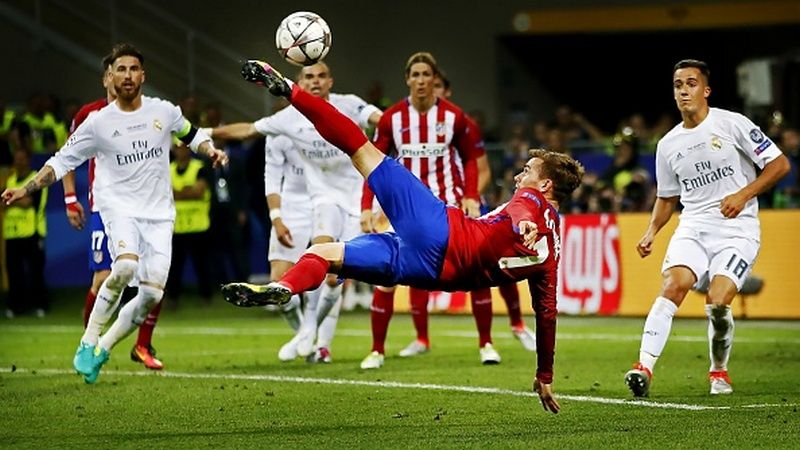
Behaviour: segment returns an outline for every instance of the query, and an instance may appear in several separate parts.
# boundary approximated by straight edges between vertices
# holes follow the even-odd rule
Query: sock
[[[670,333],[673,317],[679,307],[670,300],[664,297],[657,297],[651,308],[645,321],[640,350],[639,362],[652,373],[656,362],[663,350]]]
[[[88,325],[90,315],[93,309],[95,302],[97,294],[90,289],[87,293],[83,310],[83,319],[84,329],[86,329]]]
[[[162,303],[160,302],[154,306],[147,315],[139,330],[136,345],[147,347],[151,346],[152,340],[152,335],[160,313]]]
[[[521,312],[518,287],[516,283],[509,283],[509,284],[498,286],[502,297],[506,304],[508,312],[510,324],[512,328],[521,328],[525,326]]]
[[[385,351],[384,346],[390,320],[393,314],[393,309],[394,291],[386,292],[376,288],[374,291],[372,303],[370,310],[370,314],[373,344],[372,345],[372,350],[384,355]]]
[[[324,284],[315,289],[305,293],[306,303],[304,307],[303,315],[299,331],[306,330],[315,329],[318,327],[317,320],[317,310]]]
[[[326,283],[324,283],[321,290],[320,299],[317,306],[316,322],[319,327],[322,323],[334,306],[340,299],[342,295],[342,285],[338,284],[332,287]]]
[[[299,328],[301,323],[300,299],[299,295],[294,294],[291,298],[289,302],[281,307],[281,313],[284,318],[292,329],[296,332]]]
[[[491,335],[492,316],[493,318],[491,290],[488,288],[472,291],[470,295],[471,299],[472,313],[474,317],[479,335],[479,348],[483,348],[484,345],[492,342]]]
[[[316,97],[304,91],[295,84],[292,88],[291,101],[292,105],[312,122],[317,130],[324,139],[348,155],[351,156],[369,140],[362,130],[351,120],[322,98]]]
[[[428,291],[409,287],[409,293],[412,317],[417,336],[417,340],[429,347],[428,326],[428,307],[429,293]]]
[[[330,350],[338,321],[342,302],[340,295],[329,310],[318,329],[317,346],[319,348],[327,348]],[[320,304],[324,303],[322,300]]]
[[[324,280],[330,265],[324,258],[312,253],[306,253],[299,259],[297,263],[282,276],[279,282],[290,289],[294,295],[317,288],[321,285]]]
[[[127,336],[136,328],[143,323],[148,313],[161,299],[163,295],[163,290],[147,285],[141,285],[136,297],[125,305],[120,311],[116,321],[112,325],[109,329],[100,339],[98,345],[103,349],[110,351],[116,344]]]
[[[706,304],[704,309],[709,320],[708,330],[709,348],[709,354],[711,363],[709,371],[727,371],[727,364],[730,355],[734,333],[734,323],[730,306],[727,305],[717,306]]]
[[[102,284],[97,294],[96,299],[81,341],[90,345],[96,346],[99,340],[100,334],[110,318],[116,310],[119,304],[122,292],[127,285],[133,278],[138,268],[138,262],[128,259],[121,259],[113,264],[111,273]]]

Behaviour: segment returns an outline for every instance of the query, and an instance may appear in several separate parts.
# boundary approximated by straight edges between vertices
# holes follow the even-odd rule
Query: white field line
[[[269,328],[195,327],[168,326],[158,326],[155,334],[166,336],[173,335],[217,335],[234,336],[275,335],[292,336],[291,331],[287,327]],[[63,334],[80,334],[81,329],[75,326],[55,325],[9,325],[1,328],[4,332]],[[632,341],[637,342],[641,340],[641,334],[585,333],[563,333],[559,332],[556,339],[565,340]],[[735,344],[775,344],[773,343],[800,345],[800,338],[757,338],[735,337]],[[468,331],[443,330],[433,333],[436,335],[450,337],[477,338],[477,332]],[[372,336],[370,330],[341,328],[336,331],[337,336],[366,337]],[[687,336],[679,335],[669,337],[670,341],[687,342],[707,342],[708,338],[704,336]],[[514,339],[504,329],[495,331],[494,339]],[[415,336],[411,329],[391,333],[394,335],[407,336]]]
[[[379,381],[374,381],[305,377],[292,377],[288,376],[200,373],[133,371],[108,371],[103,374],[109,376],[129,376],[133,377],[156,376],[181,379],[201,379],[255,381],[267,381],[289,383],[341,385],[399,389],[422,390],[456,392],[511,396],[518,397],[538,397],[536,393],[525,391],[516,391],[505,389],[486,387]],[[664,402],[656,402],[640,400],[628,400],[599,397],[560,394],[556,397],[561,400],[605,404],[638,406],[643,407],[694,411],[713,410],[730,410],[738,408],[766,408],[796,406],[795,404],[757,404],[734,406],[712,406]],[[17,369],[17,373],[29,374],[33,373],[47,375],[75,375],[74,371],[59,369],[39,369],[35,370]],[[11,373],[11,369],[5,368],[0,368],[0,373]]]

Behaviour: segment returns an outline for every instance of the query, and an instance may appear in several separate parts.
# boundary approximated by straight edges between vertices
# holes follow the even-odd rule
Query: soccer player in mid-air
[[[671,217],[679,200],[684,206],[678,226],[670,240],[662,266],[663,286],[645,321],[638,361],[625,376],[625,381],[635,397],[648,396],[655,364],[666,344],[674,315],[692,286],[704,277],[710,278],[705,308],[708,320],[710,394],[729,394],[733,391],[727,368],[734,334],[734,324],[730,305],[750,271],[759,251],[760,233],[757,196],[771,187],[789,171],[789,162],[776,145],[748,118],[740,114],[708,106],[710,91],[708,66],[700,60],[681,60],[673,68],[673,94],[683,120],[658,142],[656,158],[657,195],[648,229],[637,245],[637,251],[642,258],[650,255],[656,235]],[[757,176],[755,166],[763,170]]]
[[[95,204],[92,192],[95,175],[95,159],[90,157],[88,164],[89,182],[90,229],[91,235],[89,253],[89,268],[93,273],[91,286],[87,293],[83,314],[83,324],[86,329],[100,287],[111,272],[111,258],[107,244],[107,238],[102,218]],[[164,365],[155,355],[155,350],[152,345],[152,335],[160,313],[161,303],[158,303],[148,314],[139,331],[137,341],[131,352],[131,360],[142,363],[148,368],[154,370],[162,370]],[[102,61],[103,71],[102,83],[106,91],[106,97],[82,106],[74,117],[69,130],[70,136],[92,114],[105,107],[116,99],[111,69],[111,55],[107,55]],[[67,218],[70,224],[79,231],[85,224],[84,210],[76,195],[75,173],[71,171],[62,177]],[[136,288],[126,288],[122,297],[129,295],[133,298]]]
[[[312,124],[294,108],[290,106],[270,116],[262,118],[252,123],[234,123],[215,128],[208,133],[214,138],[233,139],[248,139],[259,135],[288,137],[293,146],[301,152],[305,176],[313,210],[312,244],[347,240],[360,234],[359,214],[362,179],[345,155],[320,136]],[[331,362],[330,348],[338,319],[342,287],[336,277],[330,276],[324,285],[306,294],[305,316],[297,335],[280,350],[281,359],[289,359],[292,354],[324,362]],[[322,98],[363,128],[378,123],[382,113],[378,108],[351,94],[345,95],[331,92],[334,82],[331,70],[326,63],[321,62],[303,67],[298,75],[298,84],[313,95]],[[292,208],[293,204],[286,204],[279,210],[271,210],[271,217],[285,209]]]
[[[22,188],[3,191],[1,199],[10,204],[53,183],[91,157],[95,156],[97,177],[94,184],[94,200],[103,219],[111,253],[114,258],[110,274],[100,287],[96,301],[73,361],[74,367],[87,383],[95,383],[112,347],[141,324],[150,310],[161,300],[169,269],[171,256],[171,242],[175,212],[169,168],[169,149],[174,135],[196,151],[208,156],[215,165],[228,162],[225,153],[214,148],[211,139],[184,118],[179,108],[167,101],[142,95],[142,86],[145,80],[144,57],[136,48],[128,44],[119,44],[112,51],[112,78],[117,99],[85,120],[56,154],[48,160],[32,181]],[[117,319],[101,338],[101,332],[118,305],[122,290],[137,276],[140,284],[137,296],[122,308]]]
[[[313,245],[279,281],[263,287],[246,283],[233,283],[223,286],[223,296],[238,307],[285,303],[294,294],[315,288],[322,283],[328,273],[381,285],[407,284],[425,289],[446,290],[477,289],[527,279],[536,313],[536,330],[539,347],[534,387],[545,409],[556,413],[561,409],[552,391],[555,336],[557,275],[560,246],[558,204],[569,197],[582,179],[583,167],[569,156],[538,150],[531,151],[531,158],[516,179],[518,189],[510,202],[494,214],[480,219],[469,218],[458,208],[448,207],[408,170],[376,148],[356,125],[325,102],[309,94],[283,77],[268,64],[258,61],[248,61],[241,70],[247,80],[266,86],[271,93],[288,98],[295,108],[309,119],[324,138],[347,154],[356,168],[368,181],[396,232],[363,235],[349,241]]]

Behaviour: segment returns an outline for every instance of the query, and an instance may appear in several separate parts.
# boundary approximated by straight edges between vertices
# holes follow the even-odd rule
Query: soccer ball
[[[329,26],[320,16],[312,12],[295,12],[283,19],[276,32],[276,44],[278,51],[285,60],[292,64],[299,66],[306,66],[314,64],[322,60],[327,54],[331,45],[331,34]]]

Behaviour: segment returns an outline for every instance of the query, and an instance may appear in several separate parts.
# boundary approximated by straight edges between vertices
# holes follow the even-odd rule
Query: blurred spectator
[[[533,130],[533,137],[531,141],[531,148],[545,148],[547,145],[550,128],[546,121],[538,121],[533,124],[532,132]]]
[[[604,186],[611,186],[617,194],[622,194],[625,188],[631,181],[633,172],[638,166],[638,140],[631,134],[618,134],[613,138],[614,150],[614,155],[612,164],[601,177],[601,181]]]
[[[13,159],[11,149],[11,133],[15,123],[16,115],[14,111],[7,109],[5,99],[0,98],[0,184],[4,181],[7,171],[10,167]]]
[[[190,256],[195,271],[200,295],[206,303],[210,303],[212,295],[212,288],[209,234],[210,222],[211,193],[210,189],[211,177],[208,170],[200,160],[192,158],[190,148],[185,145],[173,146],[174,160],[170,166],[176,214],[172,244],[172,259],[165,294],[170,305],[175,307],[183,290],[183,272],[186,261]]]
[[[568,155],[572,155],[572,151],[568,146],[563,133],[561,129],[555,128],[549,131],[546,144],[546,149],[554,152],[563,153]]]
[[[20,119],[29,126],[32,139],[32,151],[35,153],[54,153],[66,142],[67,130],[63,122],[59,122],[51,111],[47,110],[55,107],[53,99],[49,96],[38,92],[30,97],[27,104],[27,110]]]
[[[4,262],[8,276],[8,299],[6,317],[11,318],[32,308],[38,317],[43,317],[48,307],[48,300],[45,288],[44,274],[45,256],[44,241],[47,231],[45,209],[48,192],[47,188],[25,197],[10,207],[6,207],[3,228],[6,250]],[[12,170],[4,188],[21,188],[31,181],[36,174],[31,165],[31,150],[32,136],[27,124],[21,123],[19,127],[19,134],[22,145],[14,150]]]
[[[787,128],[781,132],[779,146],[783,152],[787,155],[791,165],[790,173],[785,177],[775,186],[772,206],[776,208],[796,208],[800,207],[800,133],[797,129]]]
[[[179,100],[179,105],[184,117],[194,124],[200,124],[200,112],[197,99],[196,94],[192,92],[188,93]]]
[[[560,130],[566,143],[570,144],[576,141],[594,141],[598,142],[602,141],[605,135],[599,129],[580,114],[573,112],[569,106],[563,105],[556,109],[555,115],[556,123],[556,128]]]

